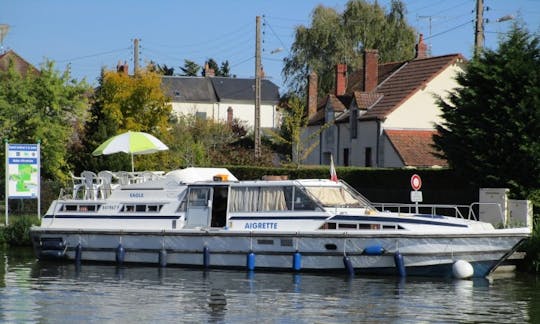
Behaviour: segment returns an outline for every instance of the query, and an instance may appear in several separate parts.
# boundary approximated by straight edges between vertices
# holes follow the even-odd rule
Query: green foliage
[[[6,243],[12,246],[27,246],[31,245],[31,242],[29,234],[30,227],[34,225],[39,225],[40,221],[38,220],[36,216],[19,216],[10,218],[10,223],[8,226],[3,228],[2,233],[0,237],[0,242]]]
[[[449,94],[449,99],[439,98],[439,104],[442,109],[444,122],[436,127],[440,135],[434,137],[435,145],[441,152],[441,156],[449,161],[450,166],[477,185],[492,187],[509,187],[516,197],[525,198],[534,190],[540,187],[540,55],[539,38],[531,36],[524,28],[514,25],[510,33],[501,42],[497,50],[486,50],[477,58],[470,63],[465,73],[458,76],[457,81],[461,87]]]
[[[286,107],[283,111],[283,117],[281,127],[279,132],[271,130],[265,130],[265,131],[273,145],[274,149],[279,152],[285,152],[285,159],[291,162],[293,166],[298,167],[318,145],[318,135],[331,125],[325,124],[315,132],[309,135],[305,134],[308,119],[305,113],[305,108],[303,102],[298,97],[293,95],[287,101]]]
[[[269,157],[269,153],[263,154],[264,158],[260,161],[256,161],[248,148],[250,144],[245,141],[245,126],[235,119],[231,125],[220,122],[198,118],[194,115],[180,115],[176,122],[171,125],[171,132],[174,142],[169,146],[171,159],[174,163],[170,165],[172,169],[179,167],[194,166],[206,166],[228,164],[249,164],[258,165],[271,163],[271,157]],[[269,151],[263,148],[263,153]]]
[[[285,60],[283,72],[286,81],[295,93],[302,94],[305,88],[308,73],[315,71],[319,77],[319,88],[321,94],[329,93],[334,85],[334,66],[339,63],[346,63],[350,69],[361,68],[363,51],[367,49],[377,49],[382,62],[405,60],[411,59],[414,55],[415,35],[414,29],[407,24],[405,17],[405,6],[401,1],[393,0],[388,14],[378,2],[370,3],[365,0],[350,0],[347,4],[344,12],[340,14],[334,9],[320,5],[313,11],[311,27],[299,26],[296,30],[295,39],[289,55]]]
[[[87,106],[87,95],[91,90],[84,80],[80,82],[71,79],[69,69],[61,74],[56,71],[52,62],[48,61],[41,65],[41,73],[28,73],[24,76],[17,72],[11,63],[6,72],[0,72],[0,133],[4,139],[8,139],[12,143],[35,143],[41,140],[41,160],[47,162],[42,165],[41,175],[45,178],[65,178],[66,171],[72,166],[68,163],[68,153],[74,146],[78,145],[77,132],[79,125],[83,123]]]
[[[198,75],[200,70],[201,70],[201,66],[200,66],[193,61],[189,60],[185,59],[187,60],[184,60],[184,66],[179,68],[182,70],[182,76],[196,76]]]
[[[78,151],[74,151],[72,157],[77,163],[76,171],[86,170],[117,170],[122,169],[127,171],[130,167],[130,156],[126,154],[114,154],[109,156],[93,157],[90,153],[107,139],[111,137],[129,130],[146,132],[154,135],[168,145],[172,140],[169,130],[169,122],[171,118],[171,107],[161,88],[161,78],[150,66],[131,76],[113,71],[103,71],[100,80],[100,84],[95,93],[91,110],[91,118],[86,125],[82,148]],[[167,161],[168,157],[167,153],[160,153],[155,155],[139,156],[135,160],[136,168],[156,168],[163,160]]]

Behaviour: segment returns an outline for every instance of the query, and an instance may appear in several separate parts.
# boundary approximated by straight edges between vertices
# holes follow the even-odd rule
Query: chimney
[[[214,77],[215,75],[215,71],[209,67],[208,62],[205,63],[204,72],[204,76],[207,77]]]
[[[346,83],[347,69],[347,65],[343,63],[341,63],[336,65],[335,86],[335,95],[337,96],[341,96],[345,94],[346,90]]]
[[[423,34],[420,34],[418,44],[415,45],[416,54],[415,59],[423,59],[428,57],[427,52],[427,46],[424,42],[423,38]]]
[[[122,64],[120,60],[117,65],[117,72],[123,74],[127,76],[129,72],[127,61]]]
[[[378,50],[365,50],[364,53],[364,77],[363,75],[364,92],[370,92],[375,90],[378,84]]]
[[[318,97],[318,76],[316,72],[312,72],[309,74],[308,83],[308,92],[307,90],[308,100],[307,104],[308,112],[308,119],[315,115],[317,111]]]

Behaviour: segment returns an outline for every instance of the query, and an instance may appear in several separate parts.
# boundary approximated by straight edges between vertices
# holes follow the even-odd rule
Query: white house
[[[243,121],[248,128],[254,128],[255,112],[255,79],[216,77],[207,73],[205,77],[167,76],[162,76],[162,87],[166,94],[171,99],[172,111],[179,115],[193,114],[206,119],[211,119],[230,123],[234,118]],[[260,127],[264,128],[276,128],[280,126],[281,116],[277,106],[279,99],[278,87],[269,80],[261,79]]]
[[[378,167],[425,167],[446,166],[447,162],[434,155],[432,136],[435,134],[435,124],[441,122],[441,110],[436,101],[437,96],[447,97],[447,93],[458,86],[455,77],[464,70],[465,61],[462,55],[454,54],[432,57],[426,57],[426,47],[420,35],[416,57],[410,61],[379,64],[377,50],[366,50],[364,57],[363,68],[348,75],[346,65],[338,64],[336,68],[336,81],[335,92],[317,101],[317,76],[312,74],[309,81],[308,92],[308,105],[309,125],[305,136],[319,132],[319,144],[304,163],[309,164],[329,164],[331,154],[336,165]],[[332,125],[320,133],[320,128],[328,122]]]

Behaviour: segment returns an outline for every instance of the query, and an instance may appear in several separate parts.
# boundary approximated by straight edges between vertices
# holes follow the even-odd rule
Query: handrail
[[[502,207],[499,203],[489,202],[474,202],[469,205],[457,205],[435,204],[420,204],[388,203],[372,203],[373,206],[381,211],[390,210],[397,210],[398,213],[402,213],[404,209],[408,213],[413,213],[417,205],[419,209],[426,208],[430,209],[430,214],[434,216],[437,215],[437,210],[445,209],[449,209],[454,211],[454,217],[471,220],[479,220],[478,216],[474,213],[474,207],[484,205],[493,205],[498,206],[499,212],[501,219],[502,224],[505,225],[504,216],[503,212]],[[468,216],[464,217],[461,210],[466,210]]]

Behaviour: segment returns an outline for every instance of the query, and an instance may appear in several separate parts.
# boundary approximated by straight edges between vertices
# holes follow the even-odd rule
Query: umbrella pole
[[[134,173],[134,164],[133,153],[131,153],[131,161],[132,169],[132,173]]]

